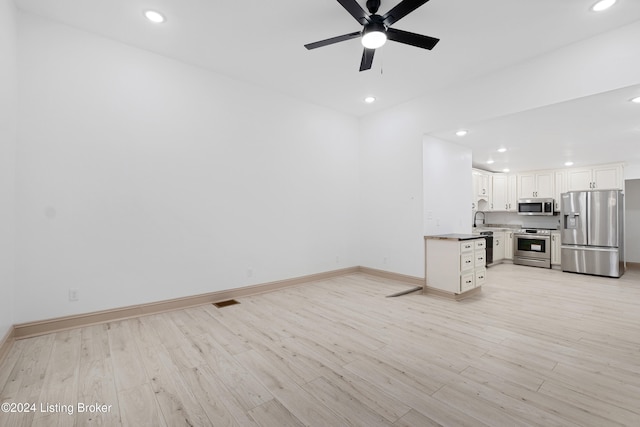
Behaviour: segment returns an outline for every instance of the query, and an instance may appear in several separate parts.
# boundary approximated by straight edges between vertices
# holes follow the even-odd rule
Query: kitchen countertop
[[[455,240],[460,241],[476,239],[480,238],[480,236],[471,234],[445,234],[443,235],[438,235],[424,236],[425,239],[442,240]]]

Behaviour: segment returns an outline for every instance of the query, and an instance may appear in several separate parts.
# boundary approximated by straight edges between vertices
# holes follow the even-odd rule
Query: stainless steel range
[[[547,268],[551,268],[551,254],[550,235],[551,233],[549,229],[522,229],[514,233],[514,253],[513,264],[524,265]]]

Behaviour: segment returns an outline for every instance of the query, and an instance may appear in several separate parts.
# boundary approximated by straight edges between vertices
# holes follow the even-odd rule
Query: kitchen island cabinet
[[[424,294],[433,293],[457,299],[474,294],[486,280],[485,249],[486,240],[476,235],[456,234],[434,236],[425,236],[425,274],[426,282],[424,290]]]

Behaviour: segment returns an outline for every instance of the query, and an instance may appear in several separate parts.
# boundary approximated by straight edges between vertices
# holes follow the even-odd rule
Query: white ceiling
[[[456,136],[457,129],[440,130],[429,134],[440,139],[472,147],[474,167],[497,172],[507,168],[512,172],[550,168],[563,168],[566,161],[574,162],[573,167],[622,161],[640,163],[640,104],[631,103],[630,99],[640,96],[640,85],[629,87],[526,111],[476,123],[468,123],[463,127],[470,132],[463,137]],[[503,153],[496,152],[501,146],[508,149]],[[487,164],[487,160],[493,160],[494,164]]]
[[[620,0],[612,9],[598,14],[589,10],[595,0],[431,0],[392,27],[441,38],[440,43],[431,51],[390,42],[376,52],[372,70],[358,72],[362,49],[359,38],[310,51],[303,48],[304,44],[359,30],[360,26],[336,0],[247,0],[243,1],[173,0],[15,0],[20,9],[245,81],[359,117],[519,63],[525,60],[630,23],[640,19],[640,0]],[[618,135],[624,127],[617,119],[606,127],[584,115],[594,107],[611,111],[606,94],[591,100],[587,99],[511,116],[476,125],[475,130],[461,142],[474,148],[474,162],[479,165],[492,155],[497,161],[493,168],[509,167],[514,170],[527,168],[527,159],[536,146],[535,142],[551,137],[558,141],[557,154],[563,159],[572,157],[578,165],[580,153],[595,149],[593,145],[613,134],[624,139],[621,147],[628,147],[633,137],[638,140],[636,120],[634,135]],[[168,19],[163,25],[151,24],[143,18],[143,11],[150,8],[161,11]],[[500,158],[491,152],[499,140],[513,149]],[[382,1],[381,15],[400,0]],[[377,97],[376,104],[368,105],[362,101],[367,94]],[[433,134],[448,140],[451,129]],[[573,127],[566,123],[557,117],[566,117]]]

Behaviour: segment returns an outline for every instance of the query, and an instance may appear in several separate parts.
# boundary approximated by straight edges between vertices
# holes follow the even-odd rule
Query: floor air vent
[[[230,299],[232,300],[227,300],[214,303],[212,304],[218,308],[222,308],[233,305],[240,304],[240,302],[234,299]]]

